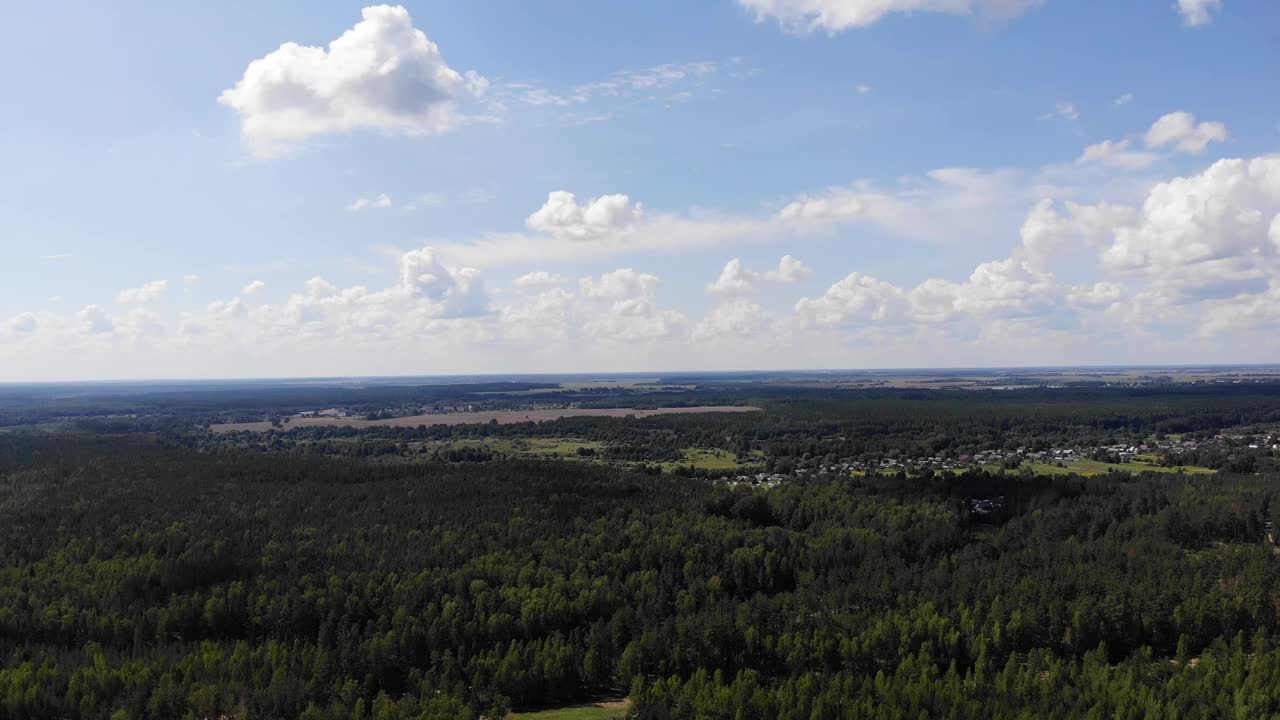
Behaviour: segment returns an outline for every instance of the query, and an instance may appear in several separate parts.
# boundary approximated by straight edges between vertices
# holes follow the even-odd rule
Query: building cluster
[[[790,478],[811,475],[856,475],[874,472],[886,474],[901,472],[916,474],[925,471],[962,471],[980,467],[1002,467],[1013,468],[1026,463],[1066,466],[1075,461],[1101,459],[1114,463],[1151,462],[1155,459],[1222,445],[1259,450],[1280,451],[1280,432],[1250,435],[1238,433],[1220,434],[1208,439],[1185,439],[1181,437],[1124,442],[1093,446],[1075,445],[1034,449],[1026,446],[1013,449],[987,449],[968,454],[937,454],[914,457],[887,457],[874,460],[843,458],[834,462],[817,460],[803,461],[790,473],[764,472],[724,478],[723,482],[754,484],[775,484]]]
[[[336,408],[328,408],[328,409],[309,411],[301,411],[296,416],[302,418],[315,417],[319,417],[338,418],[349,416],[348,410]]]

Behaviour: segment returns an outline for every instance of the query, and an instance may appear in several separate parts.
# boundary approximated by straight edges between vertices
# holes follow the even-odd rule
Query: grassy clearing
[[[530,438],[519,441],[525,444],[524,450],[530,454],[540,457],[579,458],[578,449],[590,449],[599,452],[603,451],[605,444],[599,441],[581,440],[569,438]]]
[[[1148,472],[1166,473],[1213,474],[1215,470],[1197,466],[1183,466],[1165,467],[1144,462],[1110,463],[1085,459],[1080,459],[1063,463],[1064,467],[1045,463],[1027,463],[1022,466],[1042,474],[1065,474],[1098,475],[1116,471],[1135,473]]]
[[[495,453],[512,457],[518,457],[595,462],[610,462],[603,458],[607,443],[598,441],[559,437],[517,437],[513,438],[464,438],[442,441],[430,441],[414,445],[427,453],[436,450],[443,452],[452,449],[486,448]],[[658,463],[667,472],[691,466],[696,469],[713,470],[734,470],[757,465],[764,461],[764,454],[758,450],[742,456],[727,450],[690,447],[681,449],[682,459]],[[583,456],[578,453],[580,449],[594,450],[596,454]]]
[[[410,443],[410,447],[428,452],[438,450],[442,452],[452,449],[469,449],[486,448],[495,453],[506,454],[515,454],[519,452],[520,440],[504,438],[457,438],[449,440],[437,440],[414,443]]]
[[[1024,468],[1028,469],[1037,474],[1048,475],[1087,474],[1097,474],[1094,473],[1063,467],[1046,463],[1024,463],[1014,470],[1009,472],[1016,472]]]
[[[602,442],[569,438],[517,437],[510,438],[498,437],[486,438],[462,438],[416,443],[412,445],[426,452],[437,450],[442,452],[452,449],[467,449],[486,448],[495,453],[511,456],[528,457],[535,457],[543,459],[580,459],[578,448],[587,448],[602,451],[605,446]]]
[[[624,717],[627,705],[627,700],[610,700],[592,704],[522,713],[513,713],[510,717],[514,720],[619,720]]]
[[[735,470],[751,466],[764,459],[764,455],[757,451],[752,452],[744,457],[740,457],[735,452],[702,447],[685,447],[679,452],[685,459],[660,462],[663,470],[668,472],[680,468],[687,468],[691,465],[697,470]]]

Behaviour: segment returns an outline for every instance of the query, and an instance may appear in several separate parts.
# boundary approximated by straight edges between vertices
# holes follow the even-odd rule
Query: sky
[[[372,6],[343,2],[96,3],[10,4],[0,25],[0,66],[10,110],[0,115],[0,381],[1049,365],[1260,363],[1280,361],[1280,6],[1272,0],[664,0],[639,3],[503,0]]]

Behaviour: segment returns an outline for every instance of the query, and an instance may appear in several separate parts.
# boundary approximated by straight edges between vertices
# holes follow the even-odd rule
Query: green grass
[[[1063,463],[1064,467],[1045,463],[1026,463],[1022,466],[1041,474],[1065,474],[1098,475],[1113,471],[1136,473],[1146,472],[1169,473],[1184,472],[1190,474],[1214,474],[1215,470],[1197,466],[1182,466],[1166,467],[1142,462],[1110,463],[1086,459],[1079,459]]]
[[[409,444],[415,449],[420,448],[428,452],[435,450],[443,452],[450,449],[487,448],[495,453],[514,454],[518,452],[517,441],[505,438],[457,438],[449,440],[436,440]]]
[[[591,449],[601,452],[605,446],[603,442],[566,438],[529,438],[518,441],[525,444],[524,451],[532,455],[543,457],[559,457],[576,458],[581,457],[576,452],[581,448]]]
[[[664,470],[669,472],[679,467],[687,467],[691,466],[697,469],[720,470],[732,470],[740,468],[755,458],[750,458],[745,462],[741,462],[737,454],[730,451],[714,449],[694,448],[685,448],[681,450],[683,460],[669,461],[660,463]]]
[[[521,713],[513,713],[510,717],[514,720],[612,720],[624,718],[626,708],[626,701],[611,701],[590,705],[576,706]]]
[[[418,443],[415,447],[427,451],[487,447],[494,453],[515,457],[568,460],[595,462],[610,462],[603,457],[607,443],[598,441],[559,437],[526,437],[500,438],[466,438]],[[682,459],[658,463],[667,473],[681,467],[710,470],[735,470],[746,467],[758,466],[764,459],[764,453],[758,450],[742,456],[726,450],[689,447],[681,450]],[[578,449],[596,450],[596,455],[583,456],[578,454]]]
[[[1071,469],[1045,463],[1025,463],[1019,466],[1019,469],[1026,467],[1036,474],[1049,475],[1062,475],[1075,473],[1088,474],[1097,474],[1097,473]]]
[[[581,448],[591,448],[601,452],[604,446],[602,442],[567,438],[520,437],[507,438],[499,437],[487,438],[462,438],[424,442],[416,445],[426,451],[473,448],[487,448],[493,452],[506,455],[526,457],[578,459],[577,450]]]

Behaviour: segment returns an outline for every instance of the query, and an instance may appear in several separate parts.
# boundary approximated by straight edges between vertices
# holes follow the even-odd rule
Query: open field
[[[582,705],[522,713],[513,713],[510,717],[514,720],[615,720],[623,717],[627,708],[627,701],[624,699],[603,701],[586,705]]]
[[[1110,463],[1085,459],[1063,462],[1064,467],[1043,463],[1027,463],[1023,465],[1040,474],[1064,474],[1073,473],[1083,475],[1098,475],[1113,471],[1118,471],[1135,473],[1148,472],[1165,473],[1212,474],[1215,470],[1196,466],[1176,466],[1168,467],[1140,462],[1118,463]]]
[[[621,408],[586,408],[531,410],[505,410],[418,415],[380,420],[370,420],[352,417],[322,417],[290,418],[282,429],[312,426],[333,426],[362,428],[379,426],[410,427],[437,425],[483,424],[495,421],[499,424],[549,421],[567,417],[620,417],[633,416],[639,418],[657,415],[724,412],[755,412],[763,409],[752,406],[693,406],[649,409]],[[274,428],[269,421],[214,424],[209,428],[218,433],[243,431],[262,432]]]
[[[607,445],[600,441],[558,437],[487,437],[483,438],[462,438],[412,443],[410,446],[425,452],[438,451],[444,452],[453,449],[484,448],[506,456],[634,465],[643,462],[611,460],[604,457]],[[721,449],[688,447],[681,449],[682,459],[655,463],[667,472],[689,467],[705,470],[736,470],[761,464],[766,456],[758,450],[745,455]],[[580,449],[593,451],[597,454],[584,457],[578,453]]]
[[[697,448],[682,448],[683,459],[676,461],[666,461],[658,464],[665,470],[669,472],[681,467],[692,467],[696,469],[711,470],[735,470],[755,462],[760,464],[764,458],[762,453],[756,452],[744,458],[731,451],[717,449]]]
[[[556,438],[531,437],[517,439],[512,442],[516,451],[543,458],[557,458],[564,459],[581,457],[577,454],[579,449],[603,452],[606,443],[597,441],[568,438]]]

